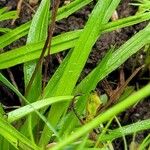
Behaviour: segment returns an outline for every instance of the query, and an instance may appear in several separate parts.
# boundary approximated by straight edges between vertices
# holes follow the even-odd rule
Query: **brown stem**
[[[25,92],[25,96],[27,96],[30,90],[36,75],[40,67],[41,69],[43,62],[45,53],[47,48],[48,48],[48,54],[50,53],[50,49],[52,38],[52,37],[54,30],[56,18],[57,12],[59,6],[60,0],[57,0],[53,3],[52,10],[51,23],[48,28],[48,29],[47,33],[48,32],[46,41],[45,42],[44,46],[42,50],[41,54],[37,63],[34,71],[27,87],[26,88]]]
[[[12,83],[16,88],[18,90],[19,90],[18,86],[16,82],[13,74],[10,69],[7,69],[7,71],[9,75],[10,79]],[[19,99],[21,106],[23,103],[22,99],[20,97]]]
[[[17,13],[19,17],[20,15],[22,4],[24,0],[19,0],[17,6]],[[17,19],[13,19],[11,25],[15,25],[14,24],[16,20]]]
[[[48,70],[48,66],[50,62],[51,57],[50,54],[51,45],[52,41],[52,37],[55,29],[55,25],[57,13],[59,7],[60,1],[61,0],[53,0],[52,9],[52,18],[51,16],[52,19],[50,29],[49,28],[50,31],[49,36],[50,34],[49,38],[48,49],[46,60],[45,68],[44,75],[44,79],[46,79],[47,75]],[[46,80],[43,82],[43,90],[46,84]]]
[[[116,102],[119,98],[123,92],[126,87],[129,83],[136,75],[145,65],[140,66],[142,67],[137,68],[125,82],[122,86],[116,88],[118,89],[114,90],[113,94],[111,95],[108,103],[103,107],[98,109],[98,114],[102,112],[107,108],[114,103],[116,103]]]

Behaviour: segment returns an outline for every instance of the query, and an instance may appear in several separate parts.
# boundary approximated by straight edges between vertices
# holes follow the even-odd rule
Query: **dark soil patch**
[[[100,39],[95,44],[82,74],[80,80],[84,78],[98,63],[109,49],[113,46],[117,48],[127,41],[127,40],[137,32],[142,29],[146,26],[147,22],[146,22],[122,29],[118,32],[119,31],[113,31],[113,32],[102,35]],[[69,17],[58,22],[56,28],[55,35],[64,32],[78,29],[83,28],[94,5],[94,2]],[[124,125],[139,121],[140,120],[146,119],[150,117],[150,112],[149,114],[150,106],[150,99],[148,99],[142,102],[141,102],[135,107],[130,109],[124,113],[121,114],[121,118],[125,118],[120,120],[121,124]],[[127,61],[123,66],[126,78],[129,77],[135,68],[142,65],[144,62],[145,56],[144,58],[145,52],[139,52]],[[10,26],[10,21],[1,22],[0,27],[9,27],[14,28],[26,22],[32,18],[33,13],[24,3],[21,12],[21,17],[17,20],[14,26]],[[6,88],[0,84],[0,97],[2,102],[6,105],[18,105],[19,103],[16,95]],[[118,12],[119,18],[123,18],[135,14],[138,9],[128,4],[133,0],[122,0],[122,1],[117,10]],[[150,72],[147,68],[138,74],[133,80],[133,81],[129,84],[136,87],[144,85],[149,81],[145,78],[149,78]],[[18,65],[10,69],[12,72],[19,88],[24,93],[23,80],[22,65]],[[16,10],[17,0],[0,0],[0,7],[7,6],[12,10]],[[114,86],[118,83],[119,69],[109,75],[108,79],[112,86]],[[24,37],[7,47],[6,50],[10,50],[25,44],[26,40],[26,37]],[[50,76],[54,72],[59,64],[56,56],[52,56],[51,66],[51,70],[49,72]],[[115,149],[119,150],[123,149],[123,143],[121,138],[115,142]],[[148,132],[142,132],[136,136],[137,143],[144,139]],[[102,86],[98,85],[97,90],[103,92]],[[130,143],[132,139],[131,136],[127,136],[128,142]],[[62,58],[67,54],[64,52],[59,54]],[[2,72],[9,78],[7,70]],[[38,7],[36,6],[33,8],[35,9]],[[114,127],[118,127],[115,125],[114,123]]]

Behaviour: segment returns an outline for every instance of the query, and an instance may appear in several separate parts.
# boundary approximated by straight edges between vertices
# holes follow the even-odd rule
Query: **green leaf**
[[[24,36],[28,33],[28,29],[29,29],[30,22],[26,23],[20,26],[5,34],[1,36],[0,37],[0,42],[1,40],[0,45],[0,49],[4,48],[5,47],[18,39]]]
[[[49,15],[50,1],[48,0],[42,0],[38,9],[32,20],[32,21],[29,32],[27,40],[27,44],[32,43],[36,43],[40,42],[44,40],[46,40],[48,27],[49,22],[48,17],[49,19]],[[30,90],[28,96],[29,99],[28,100],[32,102],[38,98],[40,93],[41,93],[42,89],[42,69],[41,66],[37,73],[35,79],[33,83],[33,85]],[[24,64],[24,76],[25,88],[26,88],[29,82],[36,65],[37,61],[36,60],[34,61],[28,62]]]
[[[125,18],[114,21],[113,21],[109,23],[104,26],[104,31],[106,32],[110,32],[114,30],[126,27],[131,26],[135,24],[138,24],[139,23],[150,19],[150,14],[148,11],[147,13],[139,14],[133,15],[135,16],[130,16]]]
[[[148,25],[147,27],[138,33],[136,34],[131,38],[117,50],[113,52],[112,50],[107,54],[93,71],[81,81],[82,82],[78,85],[77,86],[74,92],[76,93],[74,94],[82,93],[86,93],[90,92],[95,89],[98,83],[103,79],[110,73],[117,68],[122,64],[130,57],[142,48],[142,47],[150,42],[150,26]],[[85,107],[86,98],[88,97],[84,96],[78,100],[78,101],[76,105],[78,112],[82,113]],[[71,119],[71,122],[69,126],[73,126],[68,128],[70,130],[65,132],[67,132],[67,133],[71,131],[73,127],[77,123],[75,117],[73,120],[73,114],[70,114],[70,116],[68,118],[69,123]],[[65,124],[64,126],[66,126]]]
[[[49,17],[50,1],[48,0],[42,0],[32,20],[28,35],[27,40],[27,44],[32,43],[37,43],[46,40],[48,27],[49,21]],[[28,101],[32,103],[32,102],[36,101],[42,92],[42,67],[41,65],[36,73],[33,83],[30,89],[26,98],[28,99]],[[26,89],[28,85],[34,71],[37,63],[38,62],[37,60],[33,60],[26,63],[24,63],[23,70],[24,74],[24,78],[25,88]],[[28,136],[32,140],[34,140],[34,137],[32,131],[32,123],[36,117],[34,114],[27,117],[27,119],[28,123],[23,125],[26,126],[26,130],[24,131],[21,127],[21,132],[25,134],[24,135]],[[27,134],[26,133],[25,135],[26,131],[30,131]],[[43,48],[40,49],[40,50],[41,51]]]
[[[4,119],[1,116],[0,118],[0,135],[4,137],[6,139],[17,149],[27,149],[32,150],[32,149],[36,150],[40,150],[41,149],[29,140],[23,135],[19,132]]]
[[[11,43],[24,36],[27,34],[30,27],[31,21],[28,22],[24,24],[19,27],[15,28],[11,33],[8,33],[2,36],[0,36],[0,48],[4,48],[5,47]],[[58,14],[56,20],[58,21],[62,19],[67,17],[76,11],[80,9],[91,2],[92,0],[76,0],[72,2],[67,5],[60,8],[59,7]]]
[[[47,125],[50,131],[51,129],[53,133],[54,132],[55,135],[59,138],[59,137],[56,131],[52,126],[43,115],[38,112],[40,111],[38,111],[32,107],[33,106],[29,104],[31,103],[17,90],[19,89],[15,89],[17,88],[13,86],[0,72],[0,82],[1,82],[8,87],[10,88],[8,89],[11,89],[15,94],[16,92],[17,96],[23,100],[24,100],[24,102],[30,105],[34,110],[34,111],[45,124],[46,125]]]
[[[40,53],[40,49],[43,47],[42,42],[40,43],[28,44],[25,46],[0,54],[0,69],[4,69],[22,63],[39,58]],[[144,13],[146,14],[138,14],[138,15],[125,18],[114,21],[107,24],[102,28],[102,33],[110,32],[114,30],[119,29],[123,27],[125,27],[136,24],[137,23],[150,19],[150,14],[148,13]],[[76,30],[78,31],[74,31],[66,33],[60,35],[60,39],[58,39],[59,42],[59,40],[63,41],[64,49],[61,45],[62,42],[58,43],[57,46],[58,50],[57,50],[53,52],[53,44],[52,42],[52,47],[51,54],[56,53],[61,51],[59,50],[63,50],[71,48],[75,46],[75,44],[79,37],[82,32],[82,30]],[[68,41],[70,37],[71,40],[72,38],[72,41]],[[65,44],[65,42],[69,43],[67,44]],[[66,39],[66,41],[63,39],[67,38]],[[64,46],[66,45],[68,45],[68,46]],[[30,50],[30,51],[28,50],[29,48]],[[4,40],[6,37],[5,35],[5,37]],[[55,42],[55,37],[54,40]],[[11,32],[13,32],[12,30]],[[64,35],[64,38],[63,37]]]
[[[50,105],[54,103],[57,103],[63,101],[69,101],[73,99],[73,96],[60,96],[56,97],[53,97],[45,99],[40,100],[36,102],[30,104],[17,109],[8,113],[7,114],[8,118],[7,120],[11,123],[22,118],[23,117],[29,114],[30,114],[36,110],[34,109],[38,110]]]
[[[136,34],[131,38],[124,44],[118,49],[112,53],[109,57],[109,61],[108,59],[107,63],[103,64],[103,68],[101,70],[101,63],[83,80],[82,81],[78,87],[76,93],[83,91],[84,88],[89,86],[91,83],[92,81],[93,85],[92,83],[93,88],[91,89],[94,89],[99,81],[100,81],[110,73],[117,68],[123,63],[131,56],[141,49],[142,47],[150,42],[150,25],[149,25],[144,29],[140,31],[140,32]],[[88,80],[91,79],[91,81]],[[143,39],[145,40],[142,40]]]
[[[1,9],[0,10],[0,21],[2,21],[10,19],[15,19],[19,16],[17,16],[17,12],[15,11],[11,11],[7,12],[7,9],[9,8],[5,7]]]
[[[102,0],[98,1],[94,9],[91,14],[89,19],[85,26],[84,30],[80,36],[78,41],[64,69],[60,79],[56,86],[53,89],[53,91],[50,91],[49,96],[52,95],[66,95],[71,94],[79,77],[82,70],[85,64],[93,45],[94,45],[97,39],[101,33],[102,26],[108,22],[111,16],[111,15],[116,8],[118,4],[121,1],[117,0],[113,1],[108,0],[104,2],[105,1]],[[61,116],[67,108],[69,104],[63,103],[61,104],[56,104],[52,105],[50,112],[48,116],[48,120],[55,126],[56,126]],[[47,132],[47,127],[45,127],[42,133],[42,135],[40,141],[40,145],[46,145],[49,140],[49,139],[48,135],[47,137],[44,136],[46,133],[51,135],[52,134]],[[54,114],[56,115],[54,117],[53,113]]]
[[[38,42],[40,43],[27,44],[27,45],[10,51],[0,54],[0,69],[3,69],[14,66],[15,65],[25,62],[39,58],[39,57],[41,53],[41,49],[43,48],[44,42]],[[77,40],[81,32],[79,31],[73,31],[59,35],[55,37],[53,37],[51,50],[51,54],[54,54],[70,48],[75,46]]]
[[[9,150],[10,149],[10,145],[8,141],[2,136],[0,136],[0,149],[3,150]]]
[[[12,31],[12,29],[6,28],[0,28],[0,32],[2,33],[6,33]]]
[[[7,11],[7,7],[4,7],[0,9],[0,15],[1,15]]]
[[[108,134],[102,135],[101,139],[99,140],[102,141],[111,141],[120,137],[122,137],[122,135],[128,135],[136,133],[141,131],[150,129],[150,119],[146,119],[148,120],[139,121],[135,123],[124,126],[123,126],[120,128],[115,129],[111,130],[108,130]]]
[[[65,6],[64,6],[58,10],[57,17],[58,15],[57,19],[60,20],[63,18],[66,18],[74,12],[75,12],[88,4],[94,0],[74,0],[74,1]]]
[[[144,139],[140,145],[139,148],[141,150],[145,150],[146,147],[149,146],[150,142],[150,134],[148,134]]]
[[[66,138],[63,139],[62,142],[57,143],[57,145],[51,150],[58,150],[71,143],[77,139],[84,135],[88,132],[95,128],[101,124],[107,121],[118,114],[122,112],[133,105],[141,100],[146,97],[150,95],[149,88],[150,90],[150,84],[149,84],[144,87],[127,98],[121,102],[112,107],[103,113],[102,113],[99,115],[94,119],[88,123],[78,129],[72,134]]]

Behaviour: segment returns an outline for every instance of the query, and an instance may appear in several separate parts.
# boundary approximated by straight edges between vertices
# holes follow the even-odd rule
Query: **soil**
[[[95,44],[82,74],[80,80],[84,78],[98,63],[109,49],[113,46],[117,48],[127,41],[127,40],[137,32],[142,29],[146,26],[147,22],[145,22],[130,27],[124,28],[119,31],[114,31],[110,33],[103,34],[99,40]],[[72,30],[83,28],[94,5],[94,1],[81,10],[75,13],[67,18],[62,20],[57,23],[55,34],[56,35],[60,33]],[[150,118],[150,98],[148,98],[141,102],[134,107],[125,112],[120,115],[120,121],[122,125],[124,125],[139,121],[145,119]],[[141,66],[144,62],[145,56],[145,52],[141,51],[128,60],[122,67],[123,67],[126,78],[129,77],[136,67]],[[0,27],[7,27],[14,28],[26,22],[31,19],[34,13],[27,5],[23,4],[21,13],[20,18],[16,20],[15,24],[13,26],[9,23],[12,21],[5,21],[0,23]],[[3,104],[11,106],[12,105],[19,105],[19,101],[17,98],[17,96],[4,86],[0,85],[0,98]],[[132,1],[130,0],[122,0],[117,10],[120,19],[122,18],[136,14],[137,8],[128,4]],[[134,86],[136,90],[140,86],[145,85],[149,81],[145,78],[149,78],[150,70],[146,68],[136,75],[136,77],[131,81],[130,86]],[[17,84],[22,93],[24,92],[23,85],[23,80],[22,65],[20,65],[10,68],[10,69],[13,74]],[[120,68],[109,75],[107,79],[110,83],[112,87],[116,88],[115,87],[118,83],[119,72]],[[11,10],[16,10],[17,2],[19,0],[0,0],[0,7],[8,6]],[[26,41],[26,37],[24,37],[19,40],[13,43],[5,48],[6,51],[24,45]],[[59,64],[58,60],[56,56],[52,56],[51,66],[51,70],[49,72],[50,76],[54,72],[56,68]],[[149,132],[147,130],[146,132],[138,133],[136,136],[136,141],[140,143]],[[119,150],[123,149],[123,144],[122,139],[119,139],[114,142],[115,150]],[[97,86],[97,90],[103,92],[103,89],[100,84]],[[9,78],[8,70],[3,70],[3,73]],[[128,143],[131,143],[132,138],[131,136],[127,136]],[[58,55],[62,58],[67,54],[63,52]],[[114,122],[113,128],[118,127]],[[37,6],[35,6],[32,8],[36,10]]]

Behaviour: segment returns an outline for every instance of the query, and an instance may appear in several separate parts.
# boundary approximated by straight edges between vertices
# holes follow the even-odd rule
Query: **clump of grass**
[[[42,90],[42,65],[36,70],[34,80],[28,92],[25,96],[11,83],[6,78],[1,72],[0,75],[0,79],[1,83],[11,89],[22,101],[21,107],[6,113],[2,106],[0,108],[0,133],[1,137],[0,144],[0,149],[14,149],[33,149],[37,150],[44,149],[82,149],[93,148],[97,149],[101,148],[106,149],[111,149],[113,140],[123,136],[126,150],[127,146],[125,136],[131,134],[141,131],[146,130],[150,128],[150,121],[149,119],[124,126],[121,125],[115,116],[116,116],[127,109],[150,95],[150,83],[140,89],[124,96],[117,104],[112,106],[108,109],[98,114],[94,113],[94,116],[91,110],[86,113],[87,109],[86,105],[88,102],[88,108],[97,110],[102,103],[102,96],[91,96],[91,92],[96,89],[98,83],[104,79],[109,74],[115,70],[134,54],[141,50],[142,47],[149,44],[150,40],[150,26],[149,24],[142,30],[137,33],[117,49],[111,49],[93,70],[78,84],[78,80],[85,65],[93,46],[102,34],[136,24],[150,19],[150,15],[149,12],[138,13],[132,16],[114,21],[109,21],[113,13],[117,8],[121,0],[98,0],[90,15],[88,20],[83,29],[64,33],[52,38],[50,55],[69,49],[69,51],[63,61],[49,80],[46,86]],[[0,36],[0,48],[2,49],[9,45],[9,44],[26,35],[28,36],[26,45],[0,54],[0,69],[5,69],[19,64],[23,64],[24,80],[24,88],[28,87],[30,80],[35,69],[46,39],[48,35],[48,27],[51,22],[52,11],[48,12],[52,4],[48,0],[42,0],[37,11],[32,20]],[[67,17],[93,1],[91,0],[75,0],[58,9],[56,20],[57,21]],[[108,129],[114,117],[117,121],[119,127],[113,130]],[[81,122],[81,118],[80,117],[83,113],[90,115],[90,120]],[[144,149],[149,143],[149,135],[140,146]],[[13,123],[18,123],[21,125],[17,128],[13,127]],[[96,128],[99,128],[101,132],[95,133]],[[110,100],[106,97],[108,102]],[[21,121],[23,117],[24,122]],[[92,134],[94,137],[90,138]]]

